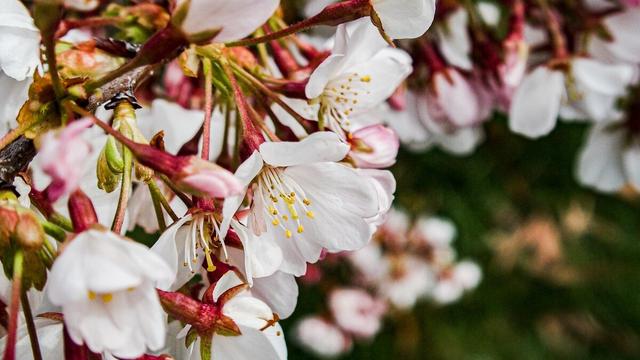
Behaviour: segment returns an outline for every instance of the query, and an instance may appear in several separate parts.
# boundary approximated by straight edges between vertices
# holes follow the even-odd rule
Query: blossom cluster
[[[29,7],[17,0],[2,0],[0,7],[0,57],[2,105],[0,150],[9,166],[2,169],[4,186],[1,201],[0,239],[4,272],[2,302],[9,316],[2,342],[5,358],[90,359],[282,359],[288,356],[280,321],[294,313],[298,292],[296,279],[323,255],[366,247],[391,206],[396,181],[386,168],[394,164],[399,145],[396,134],[381,123],[364,123],[356,118],[384,103],[412,71],[410,56],[390,44],[397,38],[416,38],[425,32],[435,16],[432,0],[407,1],[408,8],[387,0],[352,1],[328,6],[319,14],[293,26],[286,25],[279,0],[137,2],[129,5],[96,1],[34,1]],[[316,24],[336,27],[332,48],[316,47],[294,34]],[[144,231],[158,239],[142,244]]]
[[[605,191],[614,191],[629,183],[640,186],[638,127],[638,70],[640,47],[635,33],[640,9],[635,2],[563,1],[558,2],[511,0],[496,4],[481,1],[387,0],[308,1],[302,21],[288,23],[291,2],[275,0],[192,0],[115,2],[91,0],[0,0],[0,256],[5,274],[2,303],[6,309],[5,359],[32,358],[204,359],[287,358],[287,351],[280,321],[294,313],[299,289],[296,281],[329,254],[344,254],[356,270],[352,282],[366,289],[375,325],[385,312],[384,307],[409,308],[420,298],[426,297],[448,304],[479,282],[480,272],[473,263],[454,263],[451,225],[438,219],[420,220],[410,229],[395,228],[394,222],[409,223],[391,210],[396,184],[391,171],[401,143],[416,151],[436,146],[457,154],[469,154],[483,138],[482,127],[494,110],[508,113],[511,130],[533,138],[548,134],[558,119],[588,121],[594,128],[578,163],[581,182]],[[366,293],[345,291],[331,294],[333,311],[358,301]],[[350,328],[333,314],[346,338],[374,336],[369,323]],[[331,36],[301,32],[329,25]]]
[[[468,260],[457,261],[453,242],[457,232],[453,223],[443,218],[422,216],[412,222],[406,213],[400,210],[392,209],[370,243],[361,250],[328,256],[321,264],[313,267],[303,279],[305,286],[325,285],[319,288],[326,295],[328,308],[319,314],[306,316],[298,321],[294,334],[301,344],[319,356],[334,357],[349,352],[354,341],[370,340],[383,329],[384,317],[395,317],[397,313],[408,312],[420,301],[426,300],[441,306],[453,303],[459,300],[465,292],[470,291],[478,285],[482,276],[481,270],[475,262]],[[349,269],[344,281],[330,278],[343,265]]]

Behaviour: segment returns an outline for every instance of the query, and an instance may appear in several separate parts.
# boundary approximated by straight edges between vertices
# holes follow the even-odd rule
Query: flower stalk
[[[13,259],[12,293],[9,308],[9,322],[7,330],[7,340],[3,360],[14,360],[16,356],[16,352],[17,332],[19,316],[20,301],[22,289],[22,281],[23,269],[24,253],[22,249],[18,248],[15,253]]]

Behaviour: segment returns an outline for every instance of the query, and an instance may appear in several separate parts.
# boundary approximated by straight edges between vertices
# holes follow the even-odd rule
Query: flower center
[[[204,254],[207,264],[207,271],[212,272],[217,269],[213,262],[211,254],[217,247],[221,246],[223,250],[225,258],[228,257],[226,247],[223,240],[219,236],[219,224],[212,213],[199,213],[193,215],[193,218],[189,225],[190,232],[184,246],[184,259],[183,266],[188,267],[191,272],[195,273],[193,266],[198,264],[200,251],[204,252]]]
[[[310,210],[311,202],[307,197],[303,189],[294,181],[283,173],[283,169],[266,166],[261,173],[258,179],[258,192],[257,196],[260,196],[268,219],[270,219],[273,226],[282,228],[287,238],[291,238],[293,234],[288,225],[294,224],[296,232],[300,234],[304,232],[304,227],[300,220],[300,213],[310,219],[314,218],[314,212]]]
[[[329,128],[336,131],[340,128],[348,131],[351,124],[349,120],[349,117],[360,102],[360,97],[370,95],[371,91],[366,91],[355,85],[359,83],[368,84],[372,81],[371,75],[364,75],[356,73],[351,73],[342,76],[330,82],[322,94],[320,114],[328,123]]]

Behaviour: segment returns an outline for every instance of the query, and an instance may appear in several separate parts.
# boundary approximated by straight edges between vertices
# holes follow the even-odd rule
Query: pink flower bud
[[[399,139],[396,133],[391,129],[379,124],[365,127],[358,130],[351,134],[351,146],[350,157],[354,160],[356,165],[361,168],[385,168],[391,166],[395,163],[399,147]]]
[[[213,163],[201,159],[197,157],[191,157],[189,163],[182,169],[181,173],[177,179],[176,184],[187,192],[202,196],[207,196],[217,198],[223,198],[239,194],[244,189],[239,180],[229,171]]]
[[[84,172],[84,167],[81,165],[87,163],[87,159],[91,152],[91,147],[89,143],[81,137],[82,133],[92,124],[91,120],[83,119],[72,123],[61,131],[57,133],[50,132],[44,135],[40,152],[40,163],[44,172],[53,179],[47,190],[47,195],[50,201],[54,201],[76,189]]]

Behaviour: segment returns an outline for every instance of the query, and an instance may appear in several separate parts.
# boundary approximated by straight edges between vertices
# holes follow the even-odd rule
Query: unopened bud
[[[13,236],[17,244],[27,251],[34,251],[39,249],[43,244],[45,236],[43,228],[36,216],[33,212],[29,211],[20,214]]]

